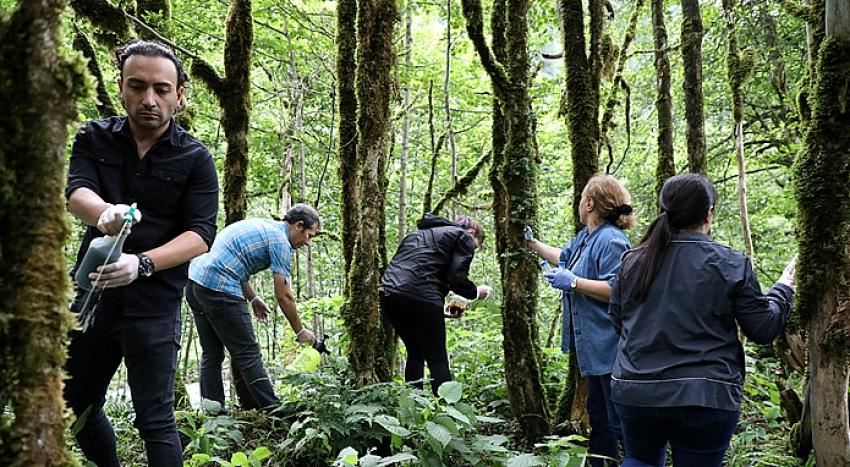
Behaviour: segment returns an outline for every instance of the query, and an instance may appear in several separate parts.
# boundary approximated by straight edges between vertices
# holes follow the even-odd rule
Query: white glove
[[[123,253],[116,262],[98,267],[95,271],[89,274],[89,279],[93,281],[98,280],[97,287],[110,288],[125,286],[131,283],[138,278],[139,259],[136,255]]]
[[[487,285],[480,285],[478,286],[477,287],[477,299],[485,299],[492,295],[493,291],[492,287],[491,287]]]
[[[120,232],[124,222],[124,216],[130,208],[128,205],[122,204],[115,204],[103,211],[100,216],[97,223],[97,229],[107,235],[116,235]],[[135,212],[133,225],[141,220],[141,211],[137,209]]]
[[[777,283],[785,285],[789,287],[793,290],[795,289],[796,264],[797,258],[796,254],[789,262],[786,266],[781,276],[777,281]]]

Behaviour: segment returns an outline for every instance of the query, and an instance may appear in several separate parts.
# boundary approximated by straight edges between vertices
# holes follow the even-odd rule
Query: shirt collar
[[[181,130],[173,118],[169,121],[169,127],[166,131],[160,138],[158,141],[166,141],[174,147],[181,147],[179,135]],[[132,137],[127,115],[119,118],[117,124],[112,127],[113,133],[119,133],[128,137]]]
[[[672,236],[673,240],[688,241],[712,241],[710,236],[701,232],[689,230],[678,230],[673,232]]]

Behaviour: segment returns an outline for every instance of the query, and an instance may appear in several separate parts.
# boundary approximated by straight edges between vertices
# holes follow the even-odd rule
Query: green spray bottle
[[[330,354],[325,344],[326,336],[320,338],[316,338],[315,342],[310,346],[305,347],[286,368],[288,371],[301,373],[312,372],[316,371],[321,361],[321,353]]]

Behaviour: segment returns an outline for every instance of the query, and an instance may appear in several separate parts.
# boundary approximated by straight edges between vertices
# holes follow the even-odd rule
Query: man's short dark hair
[[[122,79],[124,78],[123,71],[124,66],[128,58],[134,55],[165,58],[173,62],[175,66],[177,74],[177,87],[179,88],[190,80],[180,60],[170,48],[159,42],[155,41],[135,40],[115,49],[115,59]]]
[[[314,226],[319,227],[321,223],[319,213],[312,207],[305,203],[298,203],[291,207],[285,214],[284,219],[287,223],[294,224],[302,220],[305,229],[312,229]]]

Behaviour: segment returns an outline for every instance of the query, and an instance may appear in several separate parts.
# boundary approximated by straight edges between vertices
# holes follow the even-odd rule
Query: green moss
[[[799,205],[798,234],[800,253],[797,272],[798,282],[796,301],[796,312],[791,322],[798,326],[805,325],[818,313],[824,300],[846,290],[848,282],[848,257],[846,246],[850,240],[850,180],[850,114],[845,106],[847,85],[850,80],[850,43],[836,39],[829,39],[822,42],[817,70],[818,81],[810,100],[813,104],[812,118],[806,139],[806,149],[795,163],[794,170],[796,191],[795,195]]]

